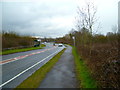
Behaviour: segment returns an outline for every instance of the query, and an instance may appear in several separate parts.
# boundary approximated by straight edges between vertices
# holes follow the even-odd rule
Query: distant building
[[[120,33],[120,0],[118,3],[118,33]]]

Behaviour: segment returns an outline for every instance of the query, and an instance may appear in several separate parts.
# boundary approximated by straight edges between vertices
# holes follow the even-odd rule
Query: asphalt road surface
[[[17,86],[33,73],[47,62],[54,56],[64,48],[64,47],[53,46],[53,44],[48,43],[44,49],[33,50],[29,51],[16,53],[7,55],[3,55],[2,57],[2,61],[0,61],[0,67],[2,67],[2,74],[0,74],[2,78],[2,83],[0,85],[0,89],[1,87],[4,88],[15,88]]]

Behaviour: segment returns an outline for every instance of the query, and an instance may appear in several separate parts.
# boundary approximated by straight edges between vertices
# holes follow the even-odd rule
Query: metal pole
[[[74,38],[74,47],[75,45],[75,36]]]
[[[75,47],[75,37],[73,35],[74,45]]]

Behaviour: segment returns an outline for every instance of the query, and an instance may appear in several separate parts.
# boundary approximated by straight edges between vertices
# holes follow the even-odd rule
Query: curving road
[[[45,48],[43,49],[34,50],[23,52],[6,55],[3,55],[2,57],[2,61],[0,61],[0,67],[2,67],[2,74],[0,74],[2,78],[2,83],[0,85],[0,89],[1,87],[4,88],[14,88],[19,85],[19,84],[33,73],[43,65],[47,62],[54,56],[64,48],[64,47],[53,46],[52,44],[48,43],[47,43]]]

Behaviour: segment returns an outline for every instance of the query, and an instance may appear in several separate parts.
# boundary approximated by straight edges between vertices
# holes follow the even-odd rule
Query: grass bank
[[[27,48],[17,49],[7,50],[0,52],[0,55],[4,55],[9,54],[20,52],[28,51],[32,50],[41,49],[47,45],[41,44],[41,46],[39,47],[33,47]]]
[[[97,88],[97,86],[96,81],[92,78],[88,69],[83,60],[80,59],[80,56],[79,56],[75,47],[73,47],[72,50],[73,56],[74,54],[75,63],[76,75],[77,79],[79,82],[79,86],[77,87],[82,88]]]
[[[23,88],[38,88],[40,84],[45,77],[46,75],[51,69],[54,65],[59,59],[61,55],[62,55],[65,50],[64,48],[63,50],[56,55],[48,62],[39,69],[29,77],[25,80],[18,86],[17,87],[16,89]]]

